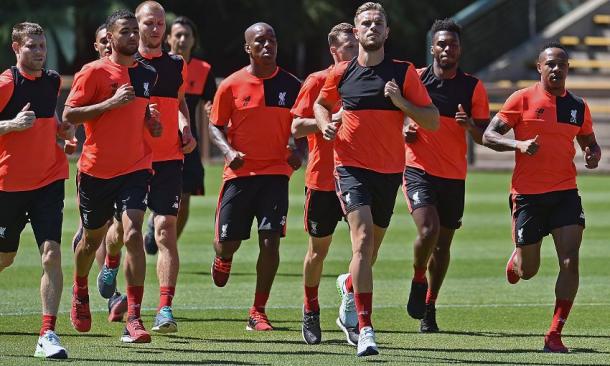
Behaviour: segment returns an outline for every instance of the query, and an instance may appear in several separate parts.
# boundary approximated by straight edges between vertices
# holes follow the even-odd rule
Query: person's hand
[[[236,170],[240,168],[244,165],[245,161],[245,154],[241,152],[234,150],[230,150],[225,156],[225,160],[228,165],[230,169]]]
[[[531,156],[535,154],[538,150],[540,146],[537,140],[539,136],[537,134],[535,138],[523,141],[518,141],[516,147],[520,152]]]
[[[455,115],[455,119],[458,124],[463,128],[466,130],[471,130],[474,126],[474,122],[472,121],[464,110],[462,105],[458,103],[458,110]]]
[[[185,155],[191,152],[196,148],[197,143],[191,132],[190,127],[186,126],[187,127],[184,127],[181,134],[182,142],[182,151]]]
[[[287,159],[287,162],[289,165],[293,170],[297,170],[301,167],[303,158],[297,149],[293,149],[289,147],[289,149],[291,153]]]
[[[160,121],[160,113],[157,108],[157,104],[149,104],[147,107],[146,116],[145,123],[146,121],[146,126],[148,130],[152,137],[157,138],[161,136],[163,131],[163,127]]]
[[[205,114],[208,119],[210,119],[211,115],[212,107],[212,103],[211,101],[207,101],[203,106]]]
[[[601,149],[597,148],[592,150],[589,146],[586,146],[584,151],[585,167],[589,169],[594,169],[598,167],[599,160],[601,159]]]
[[[330,122],[324,126],[323,130],[321,131],[324,139],[330,141],[334,140],[335,137],[339,127],[340,123],[336,122]]]
[[[71,140],[74,138],[76,129],[75,126],[65,121],[63,121],[58,124],[57,131],[56,135],[58,139],[65,140]]]
[[[30,110],[30,103],[28,102],[22,109],[14,118],[11,123],[11,129],[15,131],[21,131],[32,127],[36,119],[35,112]]]
[[[384,95],[385,97],[389,97],[395,105],[398,105],[398,98],[403,96],[402,95],[400,89],[394,78],[393,79],[385,84],[384,91]]]
[[[64,141],[64,152],[69,155],[73,154],[77,149],[77,145],[78,141],[74,136],[73,138],[68,140],[68,139]]]
[[[128,84],[122,84],[116,91],[114,95],[108,101],[111,109],[119,107],[129,103],[135,99],[135,91],[132,85]]]
[[[403,133],[405,140],[406,143],[412,143],[416,141],[417,135],[417,131],[416,124],[414,123],[409,123],[409,124],[403,127]]]

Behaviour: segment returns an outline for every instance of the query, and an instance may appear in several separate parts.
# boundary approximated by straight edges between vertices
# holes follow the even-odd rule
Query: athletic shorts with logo
[[[152,166],[154,173],[150,181],[150,191],[148,197],[148,206],[154,214],[163,215],[177,216],[179,208],[182,191],[182,174],[183,164],[182,160],[171,160],[165,161],[153,162]]]
[[[395,205],[397,192],[402,180],[402,173],[382,173],[362,168],[347,166],[337,166],[335,170],[336,178],[336,190],[341,202],[345,215],[358,208],[364,206],[370,206],[373,218],[373,223],[382,228],[388,228]]]
[[[322,191],[305,187],[305,202],[304,209],[305,213],[304,220],[305,231],[312,237],[325,237],[333,234],[338,223],[344,217],[340,202],[335,191]]]
[[[537,243],[554,229],[572,225],[579,225],[585,228],[585,215],[582,206],[581,199],[576,188],[571,190],[556,191],[539,194],[511,194],[509,197],[509,206],[511,210],[513,227],[513,239],[515,244],[519,246]]]
[[[20,235],[29,221],[39,248],[46,240],[61,243],[64,201],[65,193],[64,180],[62,179],[33,190],[12,192],[0,191],[0,252],[8,253],[17,251],[19,245]]]
[[[465,181],[460,179],[452,179],[439,177],[431,175],[421,169],[407,166],[404,171],[403,178],[403,191],[411,213],[418,208],[426,206],[436,206],[441,226],[450,229],[457,229],[461,227],[464,208],[465,186]]]
[[[288,209],[288,176],[282,175],[258,175],[260,176],[238,177],[225,181],[220,193],[216,214],[215,239],[220,242],[227,241],[248,240],[254,218],[257,217],[258,231],[278,232],[283,238],[286,228],[286,220]]]
[[[151,172],[148,170],[139,170],[134,172],[129,173],[108,179],[98,178],[88,175],[82,172],[78,172],[77,184],[81,221],[84,227],[91,230],[96,229],[106,225],[107,221],[113,217],[120,219],[122,212],[129,209],[146,210]]]

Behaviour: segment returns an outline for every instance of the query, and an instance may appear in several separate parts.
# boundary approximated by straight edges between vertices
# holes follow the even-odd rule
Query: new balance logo
[[[544,111],[544,108],[538,108],[536,111],[536,119],[542,119]]]
[[[572,109],[570,112],[570,121],[568,122],[576,124],[577,122],[577,111],[576,109]]]
[[[287,92],[280,92],[278,95],[278,105],[281,106],[285,106],[286,104],[286,98]]]
[[[519,228],[521,229],[518,229],[517,234],[517,242],[521,243],[522,241],[523,243],[523,228]]]
[[[272,229],[271,224],[267,219],[266,217],[263,217],[259,226],[259,230],[270,230]]]
[[[286,224],[286,216],[282,216],[282,218],[280,222],[280,225],[283,226]]]
[[[347,193],[345,196],[345,200],[348,205],[352,202],[351,201],[350,193]]]
[[[579,217],[584,220],[585,219],[585,215],[584,211],[581,211],[581,213]]]
[[[418,191],[414,193],[412,197],[413,201],[414,204],[416,205],[421,203],[421,201],[419,195],[420,192]]]
[[[88,217],[87,215],[89,214],[85,213],[84,212],[82,219],[83,219],[83,222],[86,226],[88,223]]]
[[[6,228],[7,227],[0,227],[0,238],[4,239],[5,238]]]
[[[221,238],[226,238],[228,234],[227,235],[228,224],[223,224],[221,227]]]
[[[173,205],[171,206],[176,209],[180,208],[179,207],[179,204],[180,200],[179,196],[175,196],[175,201]]]
[[[145,82],[143,83],[144,93],[143,91],[144,96],[148,97],[150,96],[149,87],[149,82]]]

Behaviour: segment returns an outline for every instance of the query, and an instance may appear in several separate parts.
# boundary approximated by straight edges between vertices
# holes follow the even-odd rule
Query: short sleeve
[[[418,106],[422,107],[430,105],[432,101],[415,68],[411,63],[410,63],[405,76],[405,80],[403,86],[403,95],[405,99],[414,104]]]
[[[11,71],[12,70],[8,69],[0,75],[0,111],[4,110],[9,101],[12,96],[14,88],[14,83]]]
[[[320,90],[325,79],[316,78],[314,75],[310,75],[305,81],[299,92],[295,103],[291,111],[291,115],[307,118],[314,118],[313,106],[320,93]]]
[[[522,95],[519,91],[512,94],[507,100],[504,104],[501,109],[496,115],[496,116],[512,128],[522,120],[523,110],[523,99]]]
[[[212,101],[217,91],[217,87],[215,77],[210,69],[207,74],[201,99],[208,101]]]
[[[182,79],[182,83],[179,88],[178,93],[179,96],[184,96],[186,90],[187,82],[188,71],[187,68],[187,63],[182,58],[182,68],[181,73]]]
[[[90,105],[94,97],[96,90],[95,74],[90,66],[83,69],[75,75],[70,93],[65,103],[65,105],[72,107],[78,107]]]
[[[324,99],[331,104],[335,104],[340,101],[340,96],[338,86],[347,67],[350,61],[345,61],[340,63],[331,69],[319,94],[319,97]]]
[[[485,88],[482,82],[479,80],[476,85],[472,96],[471,105],[471,118],[478,120],[488,120],[490,115],[489,109],[489,105],[488,96]]]
[[[214,98],[210,119],[211,123],[216,126],[226,126],[231,118],[234,106],[232,89],[230,83],[222,82]]]
[[[593,133],[592,119],[590,110],[588,104],[584,101],[585,106],[584,121],[578,133],[578,135],[589,135]]]

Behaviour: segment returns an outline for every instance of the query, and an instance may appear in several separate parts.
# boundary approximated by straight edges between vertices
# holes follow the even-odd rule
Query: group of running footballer
[[[46,38],[41,25],[26,22],[15,25],[11,37],[17,63],[0,76],[0,272],[13,263],[25,224],[30,221],[40,253],[43,271],[40,287],[43,317],[35,357],[68,358],[54,329],[63,285],[60,250],[65,182],[69,175],[66,155],[76,150],[75,126],[84,125],[85,139],[78,164],[77,184],[80,225],[73,240],[74,270],[70,320],[77,332],[91,330],[88,277],[96,257],[99,268],[97,291],[108,300],[109,321],[125,321],[122,342],[146,343],[152,341],[140,317],[146,266],[145,253],[156,254],[160,300],[151,330],[168,334],[178,330],[172,307],[179,270],[178,238],[186,223],[191,195],[203,195],[203,172],[197,142],[205,131],[226,159],[216,213],[212,278],[215,285],[223,288],[229,280],[233,256],[257,219],[259,246],[255,294],[247,323],[247,330],[273,331],[265,310],[279,263],[280,240],[286,233],[289,178],[306,157],[304,224],[310,239],[303,267],[304,293],[302,335],[307,344],[319,344],[322,338],[318,292],[323,266],[337,223],[346,219],[353,247],[349,271],[336,279],[341,299],[337,324],[360,357],[379,354],[371,319],[373,307],[373,266],[392,216],[398,190],[401,186],[418,233],[413,245],[413,275],[407,307],[408,315],[421,321],[420,332],[438,332],[435,304],[449,265],[451,241],[462,220],[465,193],[467,134],[477,143],[498,151],[514,151],[516,161],[509,195],[515,248],[505,268],[509,284],[532,278],[539,269],[542,238],[552,234],[559,261],[555,308],[551,325],[544,338],[544,352],[568,352],[560,337],[578,289],[578,254],[586,221],[576,183],[574,138],[582,148],[587,169],[596,168],[601,154],[586,101],[564,88],[569,66],[567,51],[558,43],[545,44],[537,58],[540,82],[512,94],[491,121],[487,93],[481,80],[459,69],[461,29],[452,19],[437,20],[431,27],[433,64],[417,70],[412,63],[385,58],[384,45],[389,33],[388,17],[380,3],[366,2],[355,11],[354,24],[339,23],[330,30],[327,43],[335,64],[300,81],[276,64],[277,40],[272,26],[257,22],[246,29],[244,49],[250,64],[225,78],[217,88],[209,64],[192,56],[198,33],[192,20],[180,16],[166,29],[164,7],[155,1],[144,1],[133,12],[117,9],[96,32],[94,46],[101,58],[85,65],[76,75],[60,119],[55,111],[61,80],[56,72],[42,68],[46,57]],[[126,287],[124,295],[116,289],[122,246]],[[145,209],[152,212],[143,236]],[[63,151],[56,139],[65,140]],[[515,139],[506,136],[512,128]]]

